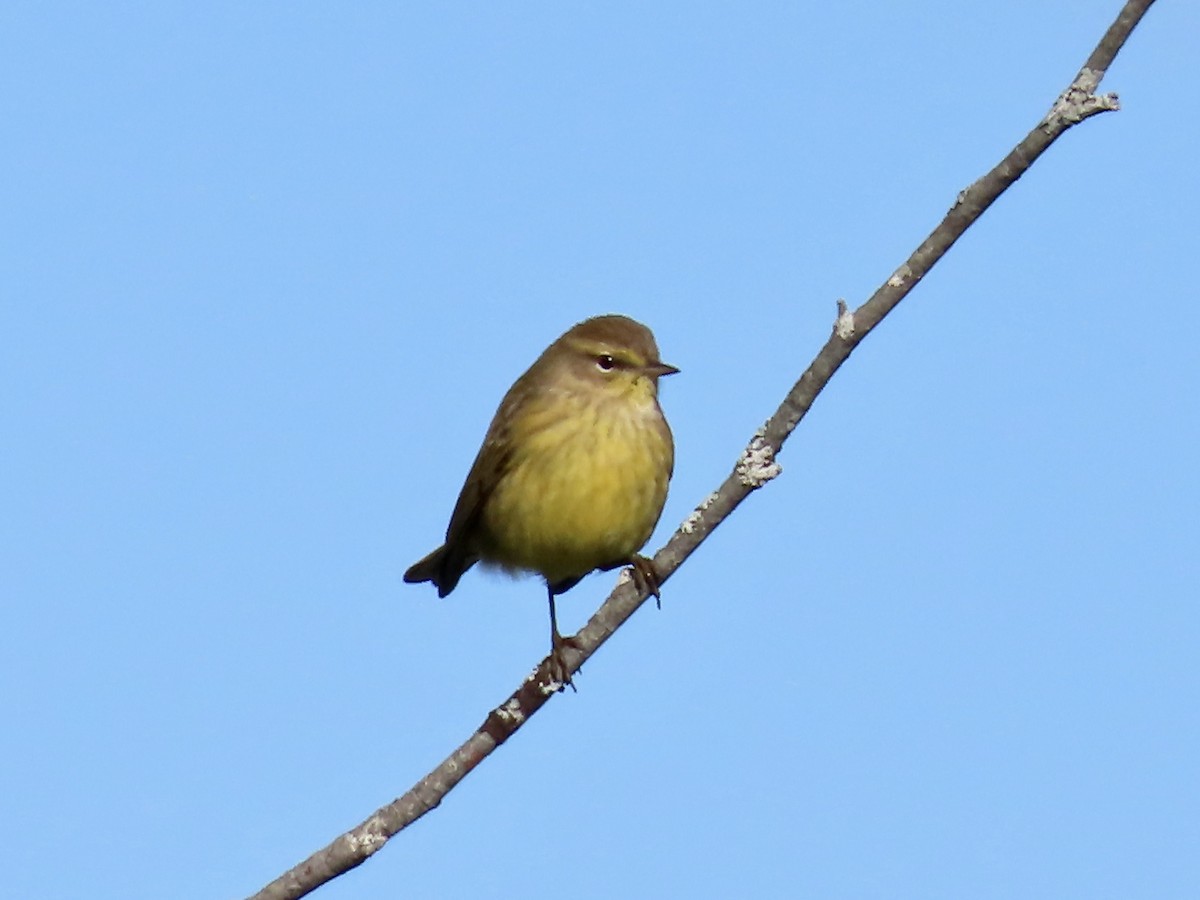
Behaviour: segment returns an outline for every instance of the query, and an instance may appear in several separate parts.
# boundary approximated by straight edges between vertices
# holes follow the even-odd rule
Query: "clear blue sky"
[[[0,14],[1,293],[0,792],[5,896],[43,900],[244,897],[406,789],[475,728],[546,650],[545,602],[540,584],[470,572],[450,599],[400,581],[404,568],[436,544],[498,398],[550,339],[588,314],[621,311],[650,324],[679,375],[663,385],[679,456],[654,549],[714,486],[829,333],[839,296],[859,304],[934,226],[962,188],[988,170],[1050,106],[1119,9],[1119,0],[942,3],[6,4]],[[581,674],[578,694],[559,697],[425,820],[318,897],[457,897],[1184,898],[1200,884],[1200,510],[1197,287],[1200,130],[1193,97],[1200,5],[1162,0],[1104,81],[1126,107],[1075,129],[996,205],[838,375],[782,455],[784,474],[739,511]],[[564,627],[581,625],[615,581],[597,574],[563,598]]]

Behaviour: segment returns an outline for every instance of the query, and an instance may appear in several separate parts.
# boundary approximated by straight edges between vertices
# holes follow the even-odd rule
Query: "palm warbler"
[[[638,586],[658,597],[658,581],[652,563],[637,553],[649,538],[661,514],[674,464],[673,438],[657,399],[658,379],[679,370],[660,361],[654,337],[644,325],[621,315],[604,315],[577,324],[550,345],[506,393],[490,425],[454,508],[443,545],[410,567],[403,577],[407,583],[433,582],[442,598],[454,589],[463,573],[478,561],[513,573],[534,571],[545,578],[549,600],[553,677],[563,685],[571,682],[561,649],[574,639],[561,637],[556,624],[555,596],[570,589],[590,572],[632,565]]]

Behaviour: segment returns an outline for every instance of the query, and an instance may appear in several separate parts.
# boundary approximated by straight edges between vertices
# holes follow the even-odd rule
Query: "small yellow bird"
[[[674,463],[673,437],[657,400],[658,379],[679,370],[662,362],[651,330],[624,315],[603,315],[578,323],[550,345],[507,392],[491,423],[456,503],[443,545],[410,567],[403,577],[407,583],[433,582],[442,598],[454,589],[463,573],[478,561],[513,573],[536,572],[546,579],[550,609],[552,677],[563,685],[571,681],[561,650],[575,641],[560,635],[556,624],[555,596],[570,589],[590,572],[631,565],[639,587],[658,597],[658,578],[651,562],[636,552],[647,542],[662,512]]]

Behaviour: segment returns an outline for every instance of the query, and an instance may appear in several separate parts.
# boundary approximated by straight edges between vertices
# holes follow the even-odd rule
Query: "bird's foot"
[[[577,691],[572,679],[571,671],[564,654],[566,648],[577,650],[583,650],[577,636],[563,636],[555,630],[552,634],[552,648],[549,658],[548,674],[552,681],[558,684],[557,691],[562,692],[569,685],[573,691]]]
[[[639,554],[634,554],[630,560],[632,576],[635,587],[639,592],[655,598],[656,607],[661,610],[661,601],[659,580],[657,571],[652,560]]]

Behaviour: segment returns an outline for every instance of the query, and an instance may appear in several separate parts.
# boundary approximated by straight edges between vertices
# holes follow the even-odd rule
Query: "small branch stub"
[[[1078,123],[1093,115],[1109,111],[1118,111],[1120,107],[1119,97],[1114,93],[1099,95],[1092,93],[1099,82],[1097,74],[1085,68],[1071,85],[1059,96],[1043,121],[1043,127],[1050,129]]]
[[[844,340],[848,340],[853,336],[855,328],[854,315],[849,309],[844,299],[838,299],[837,304],[838,313],[835,323],[835,332],[840,339]]]

